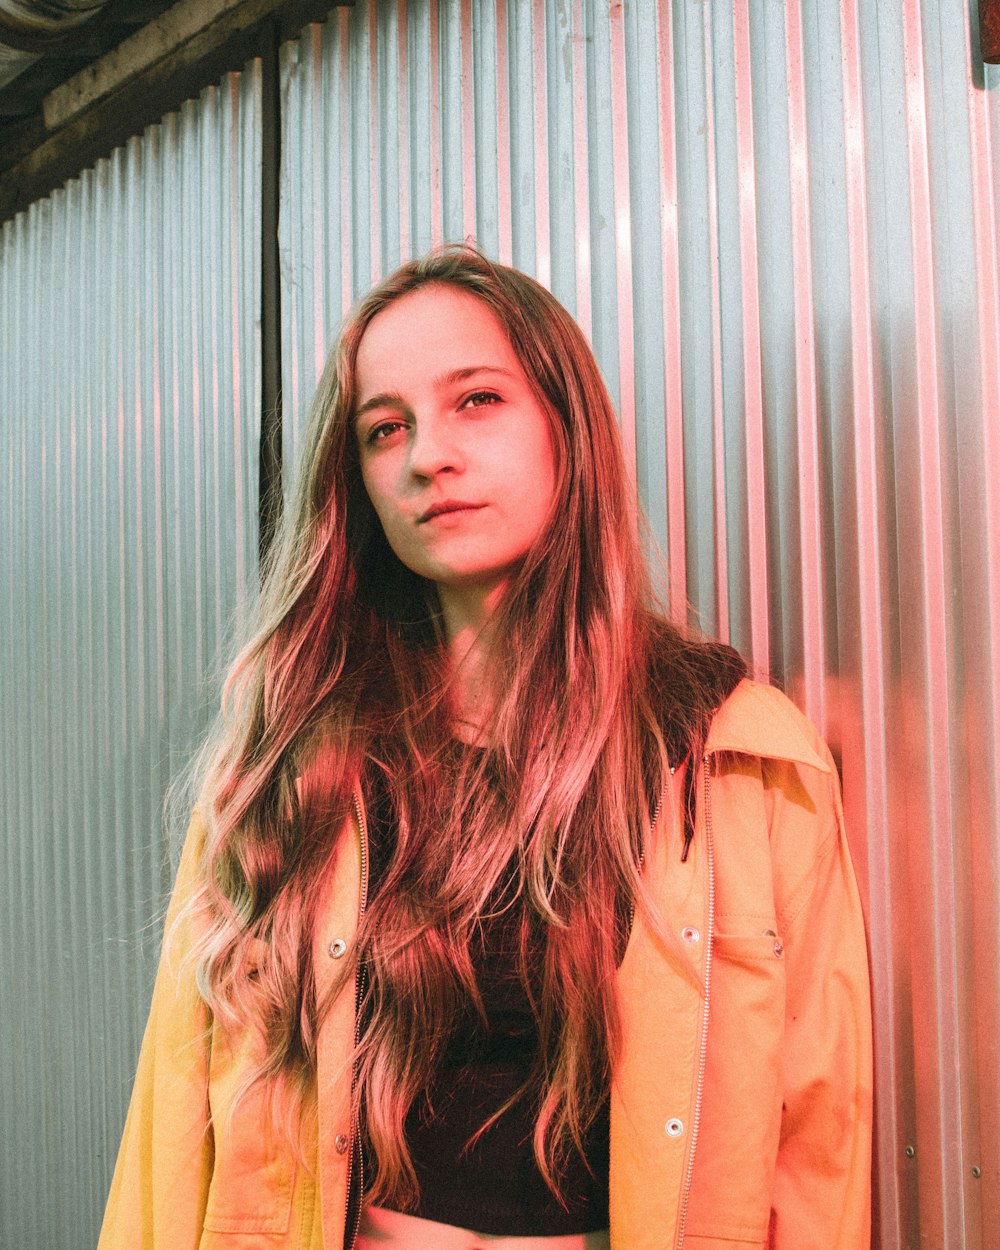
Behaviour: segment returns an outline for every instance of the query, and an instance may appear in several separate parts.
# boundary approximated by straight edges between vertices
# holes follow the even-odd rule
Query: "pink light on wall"
[[[471,0],[460,0],[461,50],[461,87],[462,111],[461,118],[462,140],[462,176],[463,234],[466,239],[476,239],[476,169],[474,120],[475,116],[473,42],[473,30]]]
[[[535,275],[541,283],[547,287],[551,285],[551,255],[549,239],[549,171],[547,126],[548,122],[545,36],[546,28],[546,0],[533,0],[532,15],[532,83],[534,122],[534,143],[533,148],[535,172],[534,179],[535,214]]]
[[[636,455],[635,368],[632,251],[632,208],[630,195],[626,65],[624,48],[623,7],[621,3],[612,3],[609,14],[611,70],[612,161],[614,184],[614,229],[619,350],[619,415],[627,464],[634,470]]]
[[[410,146],[407,11],[407,0],[396,0],[397,81],[398,105],[397,124],[398,176],[399,186],[398,199],[399,221],[399,260],[404,260],[410,256]]]
[[[800,704],[815,723],[825,729],[827,719],[826,694],[827,652],[823,613],[823,590],[826,554],[821,533],[823,500],[820,471],[812,249],[809,158],[802,23],[800,0],[785,0],[786,74],[789,86],[788,103],[789,193],[792,229],[795,395],[798,471],[799,556],[798,560],[801,595],[802,678]]]
[[[755,148],[752,86],[750,13],[747,0],[737,0],[734,6],[734,57],[739,229],[741,281],[745,451],[747,547],[746,551],[751,649],[754,667],[762,673],[770,670],[770,644],[764,448],[764,425],[761,356],[760,311],[758,291],[758,259]]]
[[[496,114],[498,247],[498,259],[505,264],[512,263],[511,168],[507,48],[508,44],[507,0],[496,0],[496,57],[495,61],[497,106]]]
[[[658,118],[660,181],[660,241],[663,320],[665,458],[664,471],[667,511],[667,564],[671,615],[678,624],[686,626],[688,613],[686,534],[686,495],[684,469],[684,425],[681,352],[682,344],[677,168],[673,82],[673,44],[670,9],[661,7],[658,11],[658,56],[657,60],[659,109]]]
[[[572,12],[572,87],[573,109],[573,170],[574,180],[573,209],[576,240],[576,318],[589,342],[593,339],[592,311],[589,158],[589,148],[587,120],[586,69],[586,53],[583,0],[574,0]]]

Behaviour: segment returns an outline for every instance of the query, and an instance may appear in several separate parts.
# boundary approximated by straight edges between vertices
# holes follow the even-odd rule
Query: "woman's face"
[[[445,284],[429,284],[397,299],[371,319],[358,347],[355,425],[363,482],[392,550],[410,570],[437,583],[446,612],[448,593],[486,595],[502,587],[544,527],[553,503],[557,473],[550,420],[536,396],[496,315],[473,294]]]

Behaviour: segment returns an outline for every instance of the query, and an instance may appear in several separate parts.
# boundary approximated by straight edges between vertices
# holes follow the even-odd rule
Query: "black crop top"
[[[609,1101],[607,1097],[584,1143],[586,1160],[573,1149],[561,1188],[568,1207],[561,1207],[537,1169],[532,1146],[533,1108],[522,1097],[466,1150],[467,1143],[496,1110],[523,1085],[532,1068],[538,1044],[534,1018],[516,966],[520,910],[510,906],[483,925],[483,947],[474,956],[476,976],[488,1020],[487,1029],[471,1006],[458,1020],[431,1089],[434,1117],[419,1098],[411,1109],[405,1129],[420,1189],[419,1205],[410,1214],[484,1233],[512,1236],[556,1236],[590,1232],[608,1227]],[[373,898],[387,870],[395,843],[395,824],[382,771],[373,769],[365,787],[369,829],[370,892]],[[371,1175],[372,1156],[365,1146],[365,1175]]]

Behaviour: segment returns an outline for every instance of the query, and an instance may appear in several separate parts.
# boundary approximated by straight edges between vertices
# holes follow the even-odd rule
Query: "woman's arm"
[[[165,940],[123,1135],[97,1250],[176,1250],[196,1250],[201,1234],[214,1154],[208,1102],[209,1013],[196,988],[192,966],[180,963],[191,942],[190,926],[185,918],[176,929],[173,924],[196,887],[206,832],[196,808],[188,832],[166,920],[169,943]]]
[[[811,1246],[828,1250],[869,1250],[871,1210],[872,1054],[868,965],[861,905],[846,838],[837,772],[824,746],[831,768],[830,775],[799,769],[811,793],[817,821],[824,830],[810,874],[791,894],[779,899],[779,929],[782,934],[787,981],[785,1045],[783,1051],[783,1112],[774,1186],[771,1237],[772,1250],[801,1250]],[[795,829],[783,830],[780,814],[771,830],[777,861],[781,862],[784,836],[797,836]]]

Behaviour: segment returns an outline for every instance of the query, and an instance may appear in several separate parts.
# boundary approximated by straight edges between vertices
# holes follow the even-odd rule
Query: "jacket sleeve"
[[[770,1245],[775,1250],[866,1250],[870,1247],[871,1195],[872,1053],[868,963],[861,905],[845,833],[839,784],[835,766],[824,745],[831,773],[807,770],[818,836],[815,859],[807,878],[778,904],[786,968],[786,1021],[783,1054],[783,1111],[774,1187]]]
[[[193,969],[181,961],[191,942],[191,928],[185,921],[175,930],[172,925],[196,887],[206,831],[196,808],[191,821],[164,927],[171,940],[164,942],[132,1094],[97,1250],[195,1250],[199,1244],[214,1156],[208,1105],[209,1013],[196,988]]]

